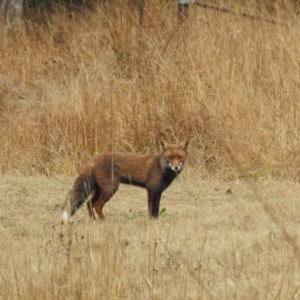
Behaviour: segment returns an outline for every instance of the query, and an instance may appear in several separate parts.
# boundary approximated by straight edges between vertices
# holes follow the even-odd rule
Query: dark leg
[[[141,27],[143,24],[144,12],[145,4],[145,0],[140,0],[139,15],[139,23]]]
[[[94,219],[94,220],[96,219],[95,216],[93,209],[94,206],[100,195],[100,191],[98,190],[96,191],[94,191],[92,195],[90,200],[87,203],[87,207],[90,218]]]
[[[159,213],[160,201],[162,193],[160,192],[159,192],[155,194],[154,203],[152,210],[152,217],[157,218]]]
[[[154,199],[153,201],[154,197],[154,196],[152,192],[148,190],[147,189],[148,195],[148,213],[150,220],[152,217],[152,210]]]
[[[87,207],[90,218],[93,218],[91,219],[95,220],[95,215],[93,209],[92,202],[91,200],[87,202]]]
[[[183,22],[187,20],[189,16],[189,5],[188,3],[186,4],[178,4],[178,21],[179,25],[183,24]]]
[[[157,218],[159,213],[160,200],[161,198],[162,192],[158,192],[154,193],[148,190],[148,208],[149,218]]]

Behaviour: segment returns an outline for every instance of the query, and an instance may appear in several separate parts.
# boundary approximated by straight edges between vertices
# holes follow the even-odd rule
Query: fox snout
[[[182,166],[182,161],[181,163],[174,165],[173,165],[170,163],[169,162],[169,167],[175,172],[179,172],[181,170]]]

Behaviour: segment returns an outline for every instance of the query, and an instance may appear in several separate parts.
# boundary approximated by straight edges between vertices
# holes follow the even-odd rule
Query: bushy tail
[[[85,201],[89,196],[98,186],[96,181],[93,175],[91,174],[86,175],[80,174],[78,178],[76,180],[72,188],[68,194],[64,205],[62,209],[61,217],[63,221],[67,221]]]

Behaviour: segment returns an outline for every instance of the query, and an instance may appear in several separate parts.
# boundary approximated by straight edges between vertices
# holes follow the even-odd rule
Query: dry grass
[[[243,7],[280,20],[276,25],[195,7],[191,9],[190,18],[182,27],[178,27],[174,2],[148,1],[143,28],[138,27],[138,16],[124,5],[112,6],[105,12],[98,6],[94,12],[63,12],[40,19],[23,21],[22,27],[11,31],[0,30],[0,173],[7,174],[0,179],[0,266],[0,299],[290,299],[299,299],[299,216],[298,184],[281,179],[299,179],[299,95],[300,23],[289,1],[242,1],[223,1],[239,13]],[[74,180],[53,175],[76,175],[88,158],[99,153],[116,150],[144,153],[155,153],[157,139],[164,138],[171,142],[192,137],[188,168],[166,193],[161,205],[167,209],[155,223],[147,220],[145,191],[123,186],[105,208],[106,222],[90,222],[84,209],[77,212],[73,222],[62,227],[59,220],[61,205]],[[211,180],[215,175],[222,179],[252,177],[265,179],[252,188],[242,181],[225,182]],[[46,175],[52,177],[23,177],[15,174]],[[272,175],[283,181],[269,180]],[[234,192],[225,194],[229,188]]]
[[[86,207],[81,208],[73,218],[73,224],[61,226],[59,219],[61,204],[74,179],[65,178],[25,177],[1,177],[0,196],[1,209],[0,262],[0,299],[178,299],[299,299],[300,276],[299,257],[285,241],[280,231],[270,219],[245,183],[238,181],[230,183],[197,180],[177,181],[165,193],[161,205],[167,209],[157,221],[147,221],[146,192],[140,189],[123,186],[105,208],[107,221],[89,222]],[[279,218],[292,236],[296,236],[299,231],[300,210],[298,198],[299,185],[291,182],[262,181],[257,184],[263,198],[273,209],[273,213]],[[230,188],[233,194],[225,194]]]
[[[245,174],[256,177],[263,177],[269,174],[286,178],[298,178],[299,106],[299,67],[300,48],[298,36],[300,27],[299,20],[288,1],[278,1],[276,5],[246,5],[248,9],[270,15],[281,22],[276,25],[253,20],[234,15],[192,7],[189,20],[182,28],[178,27],[176,17],[176,5],[172,2],[161,3],[153,1],[147,5],[143,29],[139,28],[137,11],[130,11],[125,5],[111,6],[106,13],[98,7],[94,12],[70,13],[66,12],[48,16],[39,21],[23,21],[23,27],[12,32],[0,31],[0,144],[0,173],[53,174],[75,174],[89,157],[110,150],[132,151],[146,153],[155,152],[157,140],[163,137],[171,141],[181,140],[187,137],[193,138],[190,160],[190,166],[203,173],[210,172],[228,178],[235,176],[235,167],[223,147],[231,148]],[[226,3],[240,12],[243,5]]]

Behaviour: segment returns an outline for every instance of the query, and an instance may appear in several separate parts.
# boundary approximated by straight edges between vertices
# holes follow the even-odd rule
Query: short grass
[[[273,222],[248,184],[240,181],[225,182],[206,179],[196,176],[191,180],[177,180],[164,194],[161,206],[163,212],[157,221],[148,221],[146,207],[146,194],[144,190],[123,185],[115,196],[105,207],[106,221],[90,221],[85,207],[80,209],[69,224],[60,225],[60,211],[66,195],[75,178],[2,176],[0,190],[0,245],[0,299],[276,299],[300,299],[299,242],[286,239],[281,231],[280,225],[293,237],[298,235],[300,218],[299,183],[268,180],[257,182],[259,197],[271,208],[270,212],[278,219],[278,224]]]

